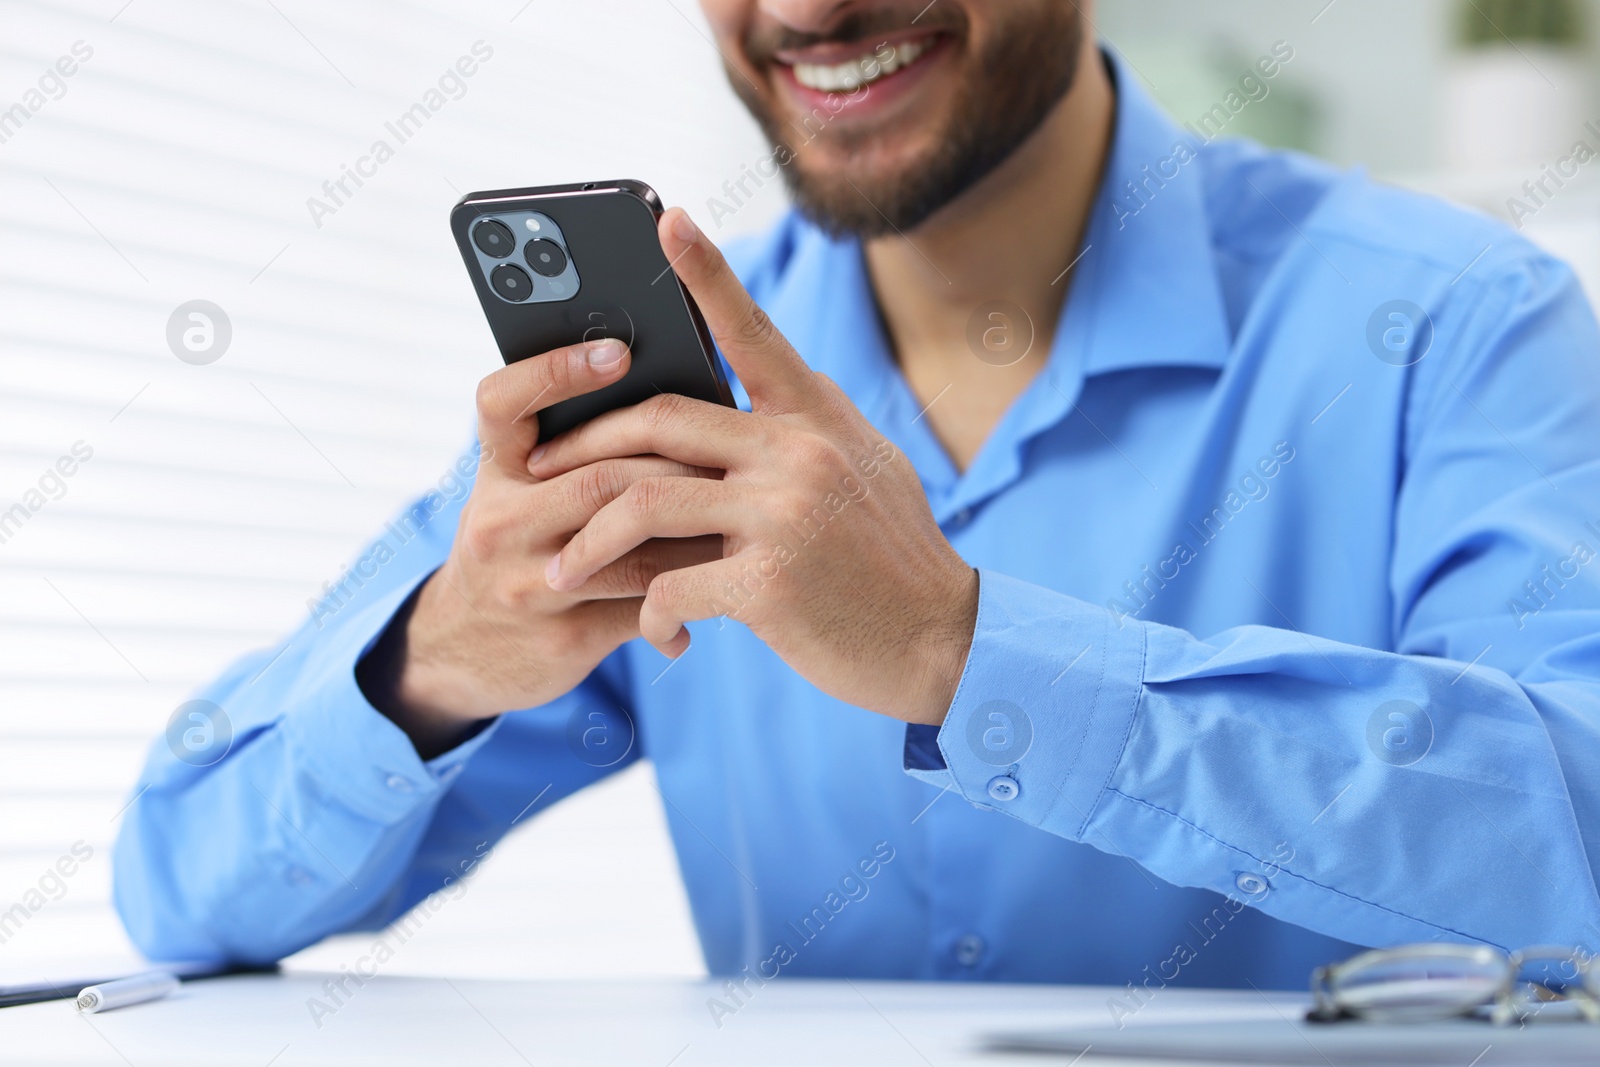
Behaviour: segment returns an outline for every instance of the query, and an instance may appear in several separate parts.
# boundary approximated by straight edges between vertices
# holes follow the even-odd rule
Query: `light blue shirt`
[[[708,966],[714,973],[1133,984],[1130,999],[1167,983],[1302,988],[1312,967],[1366,946],[1421,940],[1600,944],[1600,385],[1600,333],[1571,271],[1492,221],[1301,158],[1232,140],[1197,145],[1122,75],[1114,143],[1048,362],[962,474],[943,453],[888,351],[857,243],[831,240],[795,216],[733,255],[742,277],[785,334],[916,466],[941,529],[981,576],[979,616],[965,672],[943,728],[912,728],[824,696],[735,621],[692,623],[693,648],[675,664],[638,642],[622,647],[568,697],[501,717],[456,749],[428,763],[356,687],[354,667],[411,592],[446,558],[465,490],[448,482],[361,553],[348,580],[283,647],[248,657],[204,692],[229,718],[208,756],[158,739],[117,845],[115,898],[135,942],[153,957],[277,958],[336,931],[380,927],[464,873],[511,827],[639,757],[652,759]]]

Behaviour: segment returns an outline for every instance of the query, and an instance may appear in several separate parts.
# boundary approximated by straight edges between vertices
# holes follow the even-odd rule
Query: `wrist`
[[[922,661],[924,684],[919,687],[920,695],[909,710],[907,721],[926,725],[941,726],[953,701],[967,662],[976,625],[979,590],[978,572],[962,561],[938,603],[934,620],[924,630],[926,637],[916,645]]]
[[[371,705],[407,734],[421,759],[431,759],[464,741],[476,730],[482,718],[460,710],[471,706],[472,695],[453,680],[449,666],[428,655],[429,644],[422,624],[426,616],[417,610],[437,578],[437,573],[422,584],[400,608],[368,653],[356,665],[356,682]]]

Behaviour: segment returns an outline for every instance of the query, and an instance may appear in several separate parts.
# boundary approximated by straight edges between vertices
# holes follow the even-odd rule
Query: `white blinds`
[[[640,177],[694,211],[762,145],[726,88],[692,0],[506,0],[494,3],[165,0],[7,2],[0,13],[0,971],[126,945],[109,908],[109,842],[145,746],[191,689],[246,649],[268,644],[304,617],[306,601],[401,502],[435,482],[470,435],[473,384],[499,363],[445,224],[450,204],[469,190],[619,176]],[[455,949],[415,950],[399,965],[483,971],[695,970],[699,965],[653,791],[640,773],[574,803],[499,850],[470,906],[448,917]],[[168,316],[190,300],[212,301],[232,325],[227,351],[206,366],[181,361],[167,345]],[[612,961],[567,953],[555,931],[615,920],[622,899],[642,926]],[[757,227],[781,206],[772,187],[720,234]],[[79,839],[94,851],[67,876],[49,873]],[[395,151],[381,164],[359,162],[382,137]],[[403,144],[385,125],[413,112]],[[323,186],[345,179],[337,204]]]

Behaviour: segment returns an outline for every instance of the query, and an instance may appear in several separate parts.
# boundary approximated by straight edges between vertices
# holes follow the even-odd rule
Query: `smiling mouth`
[[[897,43],[883,42],[874,47],[863,48],[857,55],[830,63],[779,60],[789,67],[799,85],[818,91],[834,93],[849,93],[913,65],[927,53],[934,43],[933,36]]]

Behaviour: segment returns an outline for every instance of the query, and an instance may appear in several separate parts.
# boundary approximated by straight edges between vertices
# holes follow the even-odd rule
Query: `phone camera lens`
[[[504,299],[515,302],[525,301],[532,295],[533,287],[532,280],[526,272],[514,264],[502,264],[494,269],[490,276],[490,282],[495,291]]]
[[[541,238],[529,242],[525,248],[525,258],[534,271],[545,277],[556,277],[563,273],[567,265],[567,257],[561,246],[551,240]]]
[[[496,220],[490,219],[481,222],[474,228],[472,236],[475,244],[485,254],[495,258],[504,258],[514,253],[516,241],[509,227]]]

